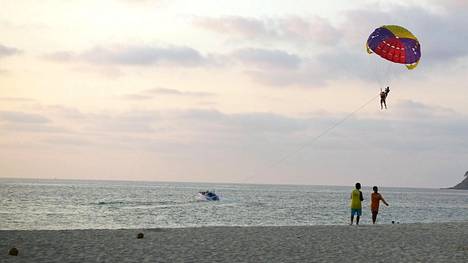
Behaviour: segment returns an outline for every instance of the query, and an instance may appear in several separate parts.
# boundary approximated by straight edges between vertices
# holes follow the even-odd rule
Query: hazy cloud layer
[[[250,49],[240,49],[235,51],[230,55],[230,59],[241,64],[245,74],[251,77],[251,79],[264,85],[278,87],[293,85],[297,85],[307,87],[320,87],[325,85],[326,81],[337,77],[334,73],[335,70],[331,70],[321,62],[312,57],[305,57],[281,50],[273,49],[248,48]]]
[[[322,86],[329,80],[335,80],[343,77],[376,81],[381,77],[371,74],[375,69],[376,63],[369,63],[369,58],[363,47],[368,35],[377,27],[387,24],[398,24],[407,27],[418,37],[422,45],[422,52],[421,67],[425,68],[425,75],[439,67],[456,67],[456,62],[462,61],[468,54],[465,43],[459,42],[468,39],[468,31],[464,29],[468,22],[468,17],[465,11],[456,0],[451,5],[445,6],[442,12],[435,12],[420,6],[411,5],[407,6],[394,5],[386,10],[377,8],[367,9],[357,9],[343,12],[343,22],[335,25],[323,18],[313,17],[278,17],[262,18],[231,16],[212,18],[197,18],[193,20],[194,25],[225,36],[229,39],[243,42],[247,41],[253,46],[265,46],[261,40],[267,39],[272,42],[306,43],[304,47],[299,47],[296,53],[290,51],[255,47],[241,49],[233,52],[232,56],[244,64],[245,71],[255,81],[274,86],[300,85],[309,87]],[[315,48],[316,54],[306,57],[299,55],[317,43],[324,44],[320,49]],[[392,70],[393,78],[405,73],[405,70]],[[375,60],[382,59],[375,56]],[[402,64],[401,69],[405,69]]]
[[[21,97],[0,97],[0,101],[7,102],[31,102],[35,101],[34,99]]]
[[[119,115],[105,114],[95,114],[87,116],[83,119],[83,129],[87,131],[92,131],[96,132],[117,134],[120,133],[133,133],[135,134],[156,132],[154,126],[160,119],[160,112],[150,111],[135,111],[123,113]]]
[[[48,54],[45,58],[60,62],[85,62],[98,65],[119,65],[138,66],[159,65],[188,67],[193,67],[205,65],[208,63],[208,59],[206,58],[196,50],[189,47],[176,46],[161,48],[163,47],[143,46],[115,46],[113,47],[95,47],[89,50],[82,52],[64,51]]]
[[[176,89],[162,88],[153,88],[155,89],[150,89],[143,91],[143,92],[147,94],[160,95],[172,95],[176,96],[195,97],[207,97],[216,95],[214,93],[204,92],[199,92],[181,91]]]
[[[456,1],[451,1],[455,4],[443,7],[444,12],[437,13],[419,6],[403,6],[395,5],[386,10],[377,8],[367,9],[357,9],[343,12],[344,21],[338,25],[334,25],[325,18],[314,17],[279,17],[273,18],[233,17],[229,16],[216,18],[195,18],[194,25],[228,37],[241,37],[247,41],[264,38],[272,40],[304,43],[305,40],[307,47],[316,42],[320,42],[332,47],[357,48],[361,49],[369,34],[377,27],[388,24],[398,24],[409,28],[419,38],[422,43],[424,58],[438,60],[451,60],[458,57],[467,55],[468,51],[460,41],[467,39],[468,33],[464,28],[468,22],[468,18],[465,14],[466,10],[460,7],[460,3]],[[342,53],[339,49],[333,52]]]
[[[144,100],[150,100],[156,98],[156,97],[167,96],[186,98],[202,98],[211,97],[215,95],[214,93],[206,92],[181,91],[176,89],[162,88],[155,88],[151,89],[145,90],[138,93],[122,95],[122,99],[139,101]]]
[[[168,4],[171,1],[165,0],[116,0],[118,1],[134,5],[142,5],[144,6],[149,5],[153,6],[154,5],[159,6]]]
[[[48,133],[54,133],[67,132],[64,128],[56,126],[46,114],[31,113],[27,112],[17,111],[0,111],[0,131],[11,132],[16,134],[21,133],[39,134]]]
[[[248,49],[241,49],[234,52],[233,55],[234,57],[245,65],[250,66],[254,66],[263,69],[267,70],[282,69],[296,69],[300,66],[301,58],[293,54],[283,51],[279,50],[255,49],[252,48]]]
[[[438,106],[426,105],[422,103],[411,100],[403,100],[396,104],[395,107],[397,114],[403,117],[415,119],[427,119],[427,118],[431,119],[438,118],[442,119],[445,118],[452,119],[458,117],[462,117],[452,109],[444,107]]]
[[[9,111],[0,111],[0,121],[2,121],[12,123],[45,123],[49,122],[49,119],[38,114]]]
[[[437,13],[416,5],[402,6],[396,5],[385,10],[377,8],[369,9],[356,9],[344,12],[342,22],[333,24],[325,18],[292,16],[260,18],[235,16],[213,18],[205,17],[197,17],[192,20],[194,25],[239,41],[247,41],[250,47],[206,55],[191,47],[181,46],[158,47],[154,46],[132,45],[99,46],[81,52],[63,51],[47,54],[47,58],[55,61],[70,62],[82,62],[104,66],[158,66],[195,67],[215,65],[226,70],[232,69],[233,65],[238,65],[242,71],[254,81],[264,85],[278,87],[294,85],[304,87],[325,87],[328,82],[345,78],[357,79],[377,82],[386,76],[377,76],[375,66],[387,63],[375,55],[367,55],[363,46],[368,36],[376,27],[386,24],[400,24],[409,28],[422,42],[422,53],[421,66],[426,70],[416,73],[428,75],[438,67],[454,67],[468,55],[468,51],[460,41],[468,38],[468,31],[464,30],[464,25],[468,24],[468,18],[460,8],[453,4],[444,8],[442,12]],[[294,44],[297,48],[265,48],[264,40],[271,42],[268,46],[273,46],[281,42]],[[397,70],[392,70],[391,77],[395,78],[406,73],[404,65],[390,65]],[[129,94],[124,97],[130,100],[146,100],[151,98],[146,94]],[[314,54],[307,52],[316,44]],[[195,96],[195,94],[177,94],[183,96]]]
[[[0,44],[0,58],[15,55],[20,53],[22,52],[18,49],[11,47],[10,47]]]
[[[449,109],[433,105],[428,105],[415,101],[399,101],[396,106],[402,111],[390,111],[382,117],[367,116],[352,117],[315,141],[316,137],[341,121],[345,114],[324,114],[305,118],[291,117],[273,113],[253,112],[229,114],[214,110],[195,109],[191,110],[106,112],[85,113],[64,106],[50,106],[38,109],[37,113],[23,112],[0,112],[0,129],[4,136],[17,136],[18,129],[29,136],[23,134],[20,141],[12,140],[6,146],[31,139],[34,143],[29,146],[63,152],[72,152],[77,149],[90,156],[99,151],[99,157],[118,154],[140,156],[150,153],[178,166],[177,171],[192,174],[193,170],[192,162],[203,163],[221,163],[224,169],[232,170],[231,176],[217,173],[217,181],[241,181],[254,169],[259,173],[252,176],[256,180],[266,180],[274,174],[275,182],[303,182],[312,183],[314,179],[323,182],[334,179],[349,183],[339,175],[347,170],[347,175],[353,178],[379,178],[384,185],[404,181],[392,177],[396,172],[407,176],[416,169],[408,170],[407,163],[424,159],[425,167],[431,170],[442,158],[463,158],[468,155],[467,148],[468,118]],[[362,174],[362,169],[366,162],[381,164],[378,175]],[[296,181],[295,177],[313,173],[311,180]],[[156,166],[150,173],[158,173]],[[170,172],[172,165],[164,167]],[[56,126],[49,126],[52,121]]]
[[[302,45],[306,42],[324,45],[340,43],[341,37],[339,32],[328,20],[316,16],[307,18],[295,16],[291,16],[280,18],[261,18],[230,16],[217,18],[199,17],[194,19],[194,25],[198,26],[204,29],[229,37],[233,37],[244,40],[269,40],[293,42]]]
[[[197,140],[197,136],[205,137],[206,141],[236,137],[243,137],[248,140],[248,136],[259,135],[273,135],[290,143],[307,142],[309,139],[332,126],[344,117],[340,114],[330,114],[314,115],[304,118],[283,116],[279,114],[258,112],[228,114],[215,110],[198,109],[174,111],[129,111],[121,113],[83,113],[77,110],[59,106],[45,107],[37,113],[4,111],[0,112],[0,122],[20,124],[24,123],[37,124],[47,124],[53,122],[78,133],[93,131],[111,135],[121,133],[126,133],[136,135],[145,134],[151,137],[163,135],[171,137],[181,133],[196,135],[187,137]],[[387,136],[391,134],[396,127],[407,131],[398,131],[404,134],[414,134],[414,137],[405,139],[419,140],[418,132],[437,131],[439,136],[446,136],[449,140],[454,133],[462,137],[468,133],[467,117],[457,113],[451,109],[433,105],[427,105],[416,101],[404,100],[396,103],[394,111],[390,112],[383,118],[376,118],[372,116],[349,119],[334,132],[340,134],[353,136],[361,132],[373,131],[376,136],[370,135],[369,140],[389,140],[383,134]],[[410,145],[407,150],[411,150]]]

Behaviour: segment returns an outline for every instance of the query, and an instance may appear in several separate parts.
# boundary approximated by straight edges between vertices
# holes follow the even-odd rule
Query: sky
[[[245,183],[333,185],[354,185],[355,181],[367,185],[414,187],[450,187],[461,181],[468,168],[468,59],[467,2],[459,0],[377,1],[236,0],[219,2],[214,0],[80,0],[0,1],[0,163],[0,177]],[[388,24],[402,25],[418,36],[422,49],[422,57],[417,69],[407,70],[402,64],[393,64],[365,51],[365,41],[375,28]],[[380,110],[378,92],[387,86],[391,87],[387,110]]]

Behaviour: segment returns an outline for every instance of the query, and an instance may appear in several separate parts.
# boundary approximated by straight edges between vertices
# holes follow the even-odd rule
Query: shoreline
[[[120,230],[131,231],[145,231],[143,230],[152,231],[158,231],[176,229],[188,229],[211,228],[274,228],[276,227],[281,228],[288,227],[292,228],[299,227],[340,227],[349,226],[349,224],[342,223],[340,224],[318,224],[310,225],[312,224],[296,225],[211,225],[189,226],[166,226],[146,228],[82,228],[60,229],[0,229],[0,233],[5,232],[18,231],[16,232],[25,231],[91,231],[95,230],[99,231],[103,230],[108,231]],[[454,221],[432,222],[404,222],[386,223],[378,222],[374,225],[368,222],[359,224],[357,227],[361,227],[372,226],[376,227],[380,226],[403,225],[430,225],[449,224],[468,223],[468,219],[466,220]]]
[[[391,224],[350,226],[344,225],[278,226],[208,226],[178,228],[126,229],[38,230],[0,230],[0,262],[190,262],[201,261],[230,262],[347,262],[351,261],[370,262],[464,262],[468,256],[468,221],[463,222]],[[20,251],[18,256],[8,256],[8,250],[14,246]],[[137,239],[137,233],[144,233],[144,239]]]

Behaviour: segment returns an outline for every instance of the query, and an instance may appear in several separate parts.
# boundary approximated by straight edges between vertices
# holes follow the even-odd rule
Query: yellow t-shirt
[[[362,208],[361,203],[361,198],[360,191],[358,189],[354,189],[351,194],[351,208],[354,209],[360,209]]]

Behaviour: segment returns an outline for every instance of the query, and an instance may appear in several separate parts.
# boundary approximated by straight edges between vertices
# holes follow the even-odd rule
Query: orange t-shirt
[[[380,200],[382,200],[382,196],[378,193],[372,193],[371,196],[371,211],[378,211],[379,209]]]

